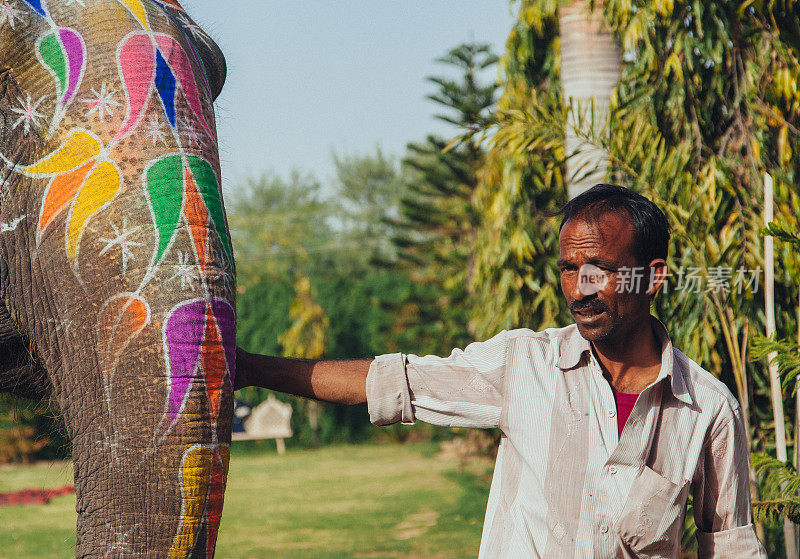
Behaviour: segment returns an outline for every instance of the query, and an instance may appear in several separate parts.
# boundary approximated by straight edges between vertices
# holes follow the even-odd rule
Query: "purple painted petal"
[[[202,300],[195,300],[181,305],[174,309],[165,323],[164,334],[168,363],[170,367],[170,388],[169,393],[170,411],[175,414],[181,409],[187,394],[193,382],[200,373],[200,354],[204,337],[206,301]]]
[[[84,42],[81,36],[74,30],[67,28],[61,28],[59,31],[62,44],[67,56],[69,66],[68,83],[66,91],[62,100],[62,105],[65,106],[75,95],[82,79],[86,60],[85,51],[86,51]]]
[[[236,330],[236,325],[235,312],[231,304],[224,300],[216,298],[212,300],[211,304],[212,310],[217,322],[221,335],[222,343],[225,353],[228,372],[232,383],[235,375]]]

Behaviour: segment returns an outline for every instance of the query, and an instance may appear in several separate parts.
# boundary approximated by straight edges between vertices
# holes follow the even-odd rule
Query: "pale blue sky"
[[[496,53],[501,54],[513,20],[508,0],[337,0],[303,0],[296,2],[265,0],[183,0],[184,7],[221,46],[228,64],[228,79],[216,107],[223,177],[227,189],[245,176],[272,170],[286,177],[292,168],[314,173],[323,182],[333,174],[331,151],[341,154],[371,153],[379,144],[386,154],[401,155],[407,142],[422,139],[427,133],[448,133],[446,125],[432,118],[438,107],[423,97],[435,90],[424,78],[447,71],[433,60],[451,48],[469,40],[491,43]]]

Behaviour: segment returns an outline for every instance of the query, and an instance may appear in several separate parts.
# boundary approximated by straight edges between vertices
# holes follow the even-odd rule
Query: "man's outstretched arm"
[[[311,360],[276,357],[249,353],[237,347],[234,390],[252,386],[256,386],[307,398],[347,405],[361,404],[366,402],[366,380],[372,360]]]

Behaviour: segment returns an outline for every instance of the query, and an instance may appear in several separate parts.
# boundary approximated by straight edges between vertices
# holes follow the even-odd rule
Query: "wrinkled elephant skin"
[[[233,256],[222,202],[213,101],[224,83],[225,65],[219,49],[174,0],[1,0],[0,15],[0,389],[31,397],[52,397],[61,408],[73,443],[78,516],[77,557],[213,557],[229,462],[235,344],[235,280]]]

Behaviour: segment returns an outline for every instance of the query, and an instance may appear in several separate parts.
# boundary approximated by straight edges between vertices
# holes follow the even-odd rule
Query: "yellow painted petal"
[[[145,9],[140,0],[120,0],[127,8],[139,21],[145,29],[150,30],[149,23],[148,23]]]
[[[36,163],[32,164],[24,170],[24,174],[31,176],[46,176],[59,174],[71,171],[82,165],[99,154],[102,147],[101,142],[89,133],[83,130],[75,130],[70,133],[62,145],[53,152]]]
[[[86,180],[77,198],[67,225],[67,252],[70,259],[74,261],[77,251],[78,242],[89,219],[115,196],[121,185],[122,180],[119,170],[110,162],[105,161],[98,164]]]
[[[202,524],[212,467],[213,453],[211,449],[206,447],[193,447],[187,451],[182,462],[181,477],[181,485],[183,502],[180,527],[173,541],[168,557],[172,559],[185,559],[193,549]]]

